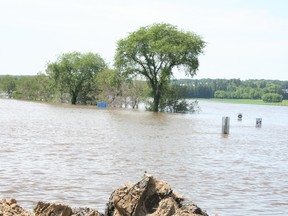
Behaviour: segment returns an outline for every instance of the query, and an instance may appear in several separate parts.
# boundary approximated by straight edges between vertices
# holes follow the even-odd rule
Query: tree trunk
[[[159,110],[160,96],[161,98],[160,92],[161,91],[157,90],[155,91],[154,92],[154,97],[152,111],[154,112],[158,112]]]
[[[78,94],[77,93],[73,91],[71,94],[71,104],[75,105],[77,102],[77,98]]]

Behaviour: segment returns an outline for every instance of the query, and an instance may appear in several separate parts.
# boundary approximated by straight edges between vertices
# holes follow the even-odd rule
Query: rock
[[[71,216],[72,214],[72,209],[68,206],[66,205],[50,203],[38,202],[35,208],[34,209],[35,216]]]
[[[18,202],[14,199],[12,198],[10,199],[6,199],[6,203],[9,205],[15,204]]]
[[[61,204],[50,203],[38,202],[35,208],[34,209],[35,216],[105,216],[96,210],[88,208],[75,208],[72,210],[69,206]]]
[[[109,201],[106,205],[105,214],[100,213],[96,210],[88,208],[75,208],[73,209],[67,205],[51,203],[38,202],[34,210],[34,214],[20,207],[15,199],[4,199],[0,200],[0,216],[149,216],[207,216],[209,215],[192,202],[175,193],[170,186],[170,185],[163,181],[157,179],[152,176],[145,173],[141,181],[133,185],[126,185],[115,190],[111,195]]]
[[[103,216],[105,215],[101,213],[96,210],[88,208],[74,208],[72,214],[72,216]]]
[[[23,208],[17,205],[17,201],[14,199],[3,199],[1,200],[0,201],[0,216],[17,216],[15,215],[20,216],[32,216],[34,215]]]
[[[134,185],[126,185],[123,187],[115,190],[110,197],[109,201],[106,205],[105,216],[143,216],[147,215],[152,216],[168,216],[172,215],[177,216],[189,216],[208,216],[208,214],[198,207],[198,206],[173,192],[170,186],[165,182],[157,179],[152,176],[145,174],[141,181]]]
[[[12,209],[15,209],[19,206],[15,203],[13,203],[11,206]]]

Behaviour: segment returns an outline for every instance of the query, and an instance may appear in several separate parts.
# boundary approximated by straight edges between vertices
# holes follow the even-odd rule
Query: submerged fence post
[[[256,118],[256,127],[261,127],[262,125],[262,118]]]
[[[243,117],[242,113],[238,113],[238,121],[242,121],[242,117]]]
[[[225,134],[229,134],[230,121],[230,117],[222,117],[222,133]]]

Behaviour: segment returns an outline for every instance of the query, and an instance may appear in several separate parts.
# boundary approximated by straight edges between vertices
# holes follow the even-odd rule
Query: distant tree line
[[[187,79],[182,79],[180,80],[175,80],[173,83],[178,86],[180,92],[183,98],[211,98],[234,99],[262,99],[267,102],[279,102],[284,99],[288,99],[288,81],[270,80],[246,80],[242,81],[239,79],[193,79],[195,80]]]
[[[70,89],[75,92],[71,86],[66,89],[61,85],[57,87],[55,81],[51,77],[46,74],[40,73],[34,76],[12,76],[10,75],[0,76],[0,90],[10,98],[40,101],[50,101],[67,103],[90,104],[95,104],[99,101],[106,101],[110,106],[119,107],[128,107],[136,108],[142,100],[149,103],[148,99],[151,95],[147,81],[134,78],[134,79],[122,77],[114,70],[105,67],[94,76],[89,79],[89,84],[87,81],[83,83],[77,97],[77,103],[69,93]],[[167,109],[177,109],[177,106],[183,106],[179,102],[183,99],[208,98],[237,99],[261,99],[267,102],[281,101],[288,98],[288,81],[270,80],[248,80],[242,81],[239,79],[178,79],[170,82],[167,86],[159,107],[160,111]],[[67,84],[73,82],[67,80]]]

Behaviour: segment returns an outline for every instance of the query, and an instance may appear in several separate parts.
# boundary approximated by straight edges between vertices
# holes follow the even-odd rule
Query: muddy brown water
[[[168,182],[173,189],[193,201],[211,215],[217,213],[221,215],[288,215],[288,107],[252,105],[241,105],[199,101],[202,111],[198,114],[168,114],[122,109],[99,109],[91,107],[49,104],[0,99],[0,198],[15,197],[19,204],[31,210],[38,200],[68,204],[73,207],[91,207],[103,211],[112,191],[126,183],[136,183],[146,171]],[[230,116],[230,135],[221,135],[222,116]],[[256,120],[259,116],[263,120],[261,128],[255,128]],[[237,116],[240,111],[243,115],[242,121],[237,121]]]

